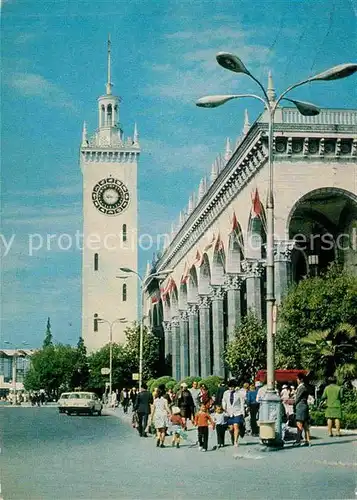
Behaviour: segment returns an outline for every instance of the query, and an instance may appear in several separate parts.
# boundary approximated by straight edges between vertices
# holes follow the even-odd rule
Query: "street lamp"
[[[17,400],[16,396],[17,390],[16,386],[17,374],[17,358],[16,358],[19,349],[11,342],[5,340],[3,344],[12,345],[14,348],[14,353],[12,363],[12,375],[13,395],[13,405],[16,405],[16,400]],[[21,344],[25,346],[30,345],[25,341],[21,342]]]
[[[141,285],[141,314],[140,329],[139,352],[139,392],[142,388],[143,368],[143,338],[144,316],[144,297],[145,287],[149,279],[153,278],[164,279],[173,272],[173,269],[167,269],[151,274],[144,278],[136,271],[130,268],[124,267],[120,267],[120,271],[129,274],[135,274],[140,281]],[[119,278],[126,278],[126,276],[119,276]]]
[[[261,415],[265,416],[264,420],[276,423],[274,433],[270,437],[275,441],[281,441],[281,432],[278,420],[280,401],[274,390],[274,327],[275,305],[274,274],[274,219],[273,166],[273,148],[274,118],[279,102],[284,99],[294,104],[301,114],[307,116],[315,116],[321,111],[316,105],[306,102],[284,97],[292,90],[313,81],[328,81],[348,77],[357,71],[357,64],[351,63],[338,65],[290,86],[275,100],[269,97],[268,93],[259,80],[250,73],[238,56],[225,52],[219,52],[216,57],[218,64],[227,69],[236,73],[246,74],[257,83],[263,93],[263,97],[255,94],[241,94],[206,96],[201,98],[196,102],[196,106],[213,108],[220,106],[233,99],[248,98],[254,98],[264,103],[268,113],[268,188],[266,205],[267,223],[267,241],[266,248],[267,252],[266,279],[266,307],[267,339],[267,392],[262,402]],[[261,426],[261,435],[263,430],[265,426]],[[265,430],[269,434],[267,427]]]
[[[111,322],[107,320],[102,318],[98,318],[98,322],[101,323],[107,323],[109,326],[109,350],[110,348],[109,357],[109,393],[111,396],[112,390],[112,363],[113,357],[112,340],[112,336],[113,328],[114,324],[119,323],[126,323],[128,319],[124,318],[118,318]]]

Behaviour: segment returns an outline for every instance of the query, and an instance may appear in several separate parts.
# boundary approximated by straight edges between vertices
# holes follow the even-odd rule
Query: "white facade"
[[[86,127],[84,123],[80,153],[80,165],[83,176],[83,243],[82,266],[82,336],[87,349],[91,351],[98,349],[109,342],[110,332],[110,324],[116,320],[125,318],[129,324],[137,319],[137,295],[138,280],[136,274],[128,274],[125,280],[117,277],[125,274],[120,272],[120,267],[125,267],[137,272],[137,162],[140,151],[137,132],[135,124],[133,138],[125,138],[119,122],[119,112],[120,98],[112,94],[112,84],[110,80],[110,44],[108,44],[108,80],[106,86],[106,94],[98,98],[98,128],[94,136],[88,139]],[[124,332],[126,325],[118,321],[112,325],[112,342],[121,343],[125,341]],[[96,321],[103,318],[105,322]]]
[[[171,239],[155,267],[157,273],[164,269],[173,269],[172,273],[160,286],[159,300],[152,301],[152,296],[157,297],[158,285],[153,279],[146,296],[145,312],[154,327],[163,326],[165,339],[165,357],[174,377],[179,380],[187,376],[226,375],[222,354],[226,343],[232,336],[235,328],[250,308],[259,317],[265,319],[266,258],[265,253],[266,229],[265,203],[268,186],[268,157],[267,118],[264,112],[250,128],[246,117],[243,135],[234,149],[227,140],[226,154],[214,162],[209,180],[202,178],[197,197],[191,195],[187,208],[180,215],[178,225],[172,226]],[[331,261],[338,261],[349,272],[357,274],[357,110],[323,109],[317,117],[303,117],[294,108],[278,108],[275,117],[274,137],[275,255],[275,297],[278,306],[292,282],[325,271]]]

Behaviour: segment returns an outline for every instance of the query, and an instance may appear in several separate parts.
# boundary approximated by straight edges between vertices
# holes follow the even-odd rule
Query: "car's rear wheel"
[[[66,412],[68,416],[71,416],[72,414],[72,412],[67,410]]]

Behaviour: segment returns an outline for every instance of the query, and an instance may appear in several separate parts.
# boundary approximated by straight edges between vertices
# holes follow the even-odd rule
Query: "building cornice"
[[[266,162],[268,157],[268,123],[264,121],[265,111],[256,121],[216,179],[180,228],[156,265],[157,270],[175,267],[190,250],[226,208],[227,206],[258,172]],[[356,161],[357,151],[357,110],[322,110],[320,120],[327,123],[319,123],[315,116],[315,122],[309,123],[310,117],[303,117],[306,121],[300,119],[301,123],[284,123],[289,117],[293,120],[297,111],[289,108],[281,108],[277,114],[278,121],[274,126],[274,147],[275,161],[279,162],[288,158],[294,161],[301,161],[308,157],[309,162],[332,161]],[[337,124],[330,123],[334,118]]]

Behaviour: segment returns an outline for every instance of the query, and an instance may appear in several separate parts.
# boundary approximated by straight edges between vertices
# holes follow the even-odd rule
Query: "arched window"
[[[112,106],[110,103],[107,107],[107,126],[112,126]]]
[[[98,332],[98,315],[96,312],[94,315],[94,332]]]
[[[95,253],[94,256],[94,271],[98,271],[99,265],[99,257],[98,253]]]
[[[122,287],[122,300],[123,302],[127,301],[127,284],[123,284]]]
[[[127,225],[125,224],[123,224],[122,229],[122,241],[125,242],[127,241]]]

